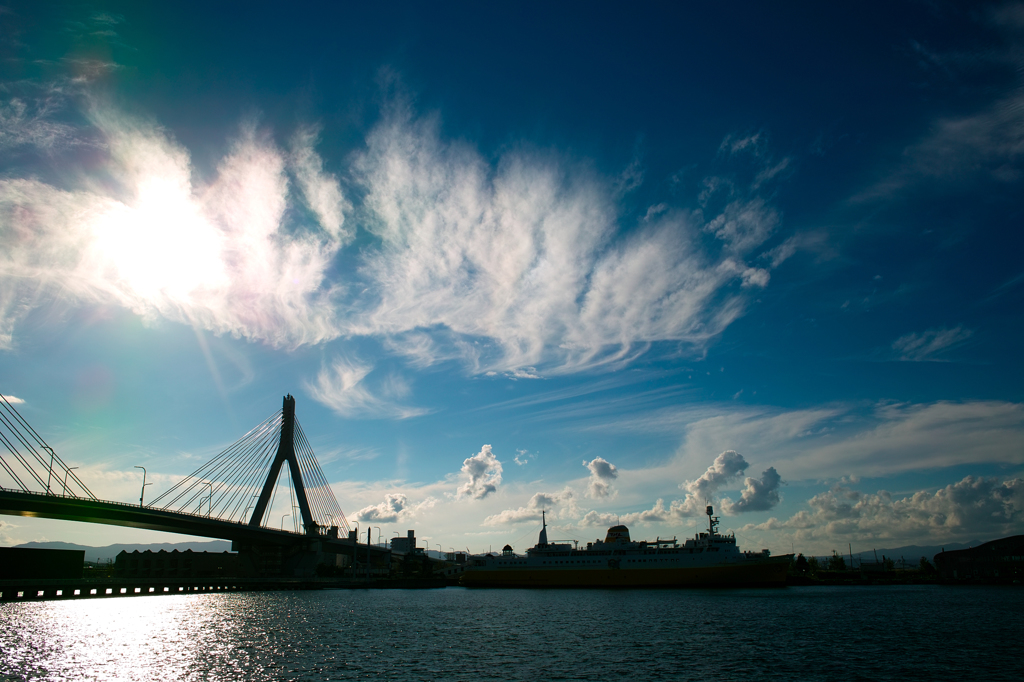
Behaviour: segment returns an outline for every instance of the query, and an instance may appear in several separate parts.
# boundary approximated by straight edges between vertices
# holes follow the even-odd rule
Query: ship
[[[609,527],[604,541],[588,542],[584,549],[576,543],[547,541],[546,513],[542,512],[542,527],[537,544],[526,552],[525,556],[515,554],[511,546],[506,545],[500,555],[490,554],[472,557],[460,579],[460,585],[470,587],[506,587],[529,588],[565,587],[619,587],[623,588],[658,587],[729,587],[784,586],[793,554],[772,556],[766,548],[759,552],[739,551],[734,533],[720,534],[712,506],[707,505],[708,529],[681,543],[677,540],[633,541],[625,524]]]

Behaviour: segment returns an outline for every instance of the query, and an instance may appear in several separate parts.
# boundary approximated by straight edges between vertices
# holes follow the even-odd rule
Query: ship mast
[[[709,537],[714,538],[717,534],[717,526],[719,525],[719,521],[718,517],[713,517],[713,508],[711,504],[706,507],[706,512],[709,519]]]

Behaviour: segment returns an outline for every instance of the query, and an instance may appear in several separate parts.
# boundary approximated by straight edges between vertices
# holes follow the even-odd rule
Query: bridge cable
[[[0,417],[7,426],[10,432],[32,455],[44,470],[48,472],[51,479],[54,474],[53,464],[58,464],[62,473],[71,475],[72,482],[77,482],[83,491],[92,499],[96,498],[55,452],[13,406],[6,396],[0,395],[0,401],[14,422],[0,411]],[[50,493],[50,487],[42,481],[42,478],[8,439],[4,438],[5,445],[48,493]],[[29,440],[34,440],[39,447],[51,455],[49,463],[45,457],[41,456]],[[57,479],[59,483],[64,480],[58,475]],[[66,493],[67,485],[62,483]],[[22,434],[22,429],[30,435]],[[28,491],[22,482],[23,489]]]
[[[162,508],[169,509],[176,507],[179,509],[188,508],[203,491],[197,489],[206,484],[204,479],[213,478],[224,469],[234,463],[234,456],[237,451],[246,451],[254,444],[264,440],[279,430],[282,412],[278,411],[255,427],[233,444],[153,500],[149,506],[155,507],[162,501],[167,500]],[[190,493],[193,494],[179,505],[179,501]]]
[[[249,447],[241,451],[233,463],[234,475],[220,486],[226,489],[218,498],[216,507],[219,511],[217,516],[232,521],[240,506],[250,497],[249,492],[255,484],[253,479],[265,468],[265,458],[277,434],[276,429],[265,433],[261,438],[253,440]]]

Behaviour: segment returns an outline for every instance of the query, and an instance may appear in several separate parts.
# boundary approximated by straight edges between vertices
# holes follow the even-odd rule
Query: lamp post
[[[53,466],[53,462],[55,454],[52,448],[48,446],[43,446],[43,449],[47,450],[51,454],[50,460],[50,464],[48,472],[47,487],[47,494],[52,494],[50,488],[50,483],[52,472]]]
[[[255,503],[251,502],[251,503],[247,505],[243,514],[242,523],[247,523],[248,510],[254,507]],[[258,494],[254,494],[251,499],[256,499],[257,495]]]
[[[378,542],[380,545],[381,541],[382,532],[380,527],[375,527],[378,531]]]
[[[212,499],[213,487],[212,482],[204,482],[205,485],[209,486],[209,491],[210,489],[208,500],[208,511],[207,518],[210,518],[212,511]]]
[[[368,583],[371,579],[371,556],[372,534],[372,527],[368,527],[367,557],[367,567],[366,571],[367,581]]]
[[[143,470],[144,474],[143,482],[140,497],[140,508],[144,506],[143,504],[144,496],[144,490],[147,485],[152,485],[145,482],[147,473],[145,467],[137,465],[135,465],[134,468],[139,468]]]
[[[64,495],[66,498],[67,494],[67,476],[70,471],[78,468],[80,467],[71,467],[67,469],[66,469],[65,473],[64,482]]]
[[[288,514],[284,514],[286,515],[282,515],[281,526],[282,531],[283,529],[283,524],[284,518],[290,517],[292,515]]]

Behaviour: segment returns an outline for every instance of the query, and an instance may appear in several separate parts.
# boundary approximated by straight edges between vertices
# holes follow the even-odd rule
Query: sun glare
[[[221,258],[223,235],[203,215],[187,187],[151,176],[139,183],[135,205],[119,204],[103,214],[94,225],[96,258],[103,269],[113,269],[119,290],[157,306],[162,302],[185,303],[205,291],[220,288],[228,282]]]

